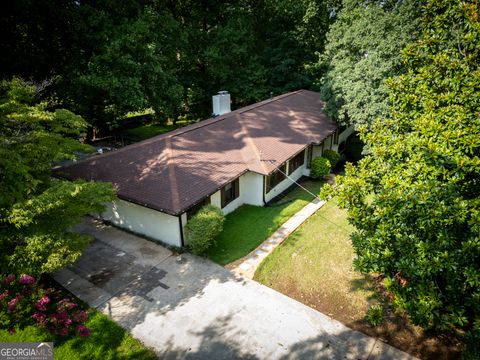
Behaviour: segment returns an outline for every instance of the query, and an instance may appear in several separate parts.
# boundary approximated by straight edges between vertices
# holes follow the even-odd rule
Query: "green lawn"
[[[176,129],[185,124],[180,124],[174,125],[170,123],[166,125],[150,124],[144,125],[136,128],[124,130],[123,134],[128,137],[139,141],[153,137]]]
[[[186,120],[178,120],[175,125],[171,121],[164,125],[158,124],[148,124],[134,128],[130,129],[123,130],[122,133],[126,137],[136,141],[140,141],[175,130],[176,129],[187,125],[191,123],[190,121]]]
[[[153,351],[146,347],[139,341],[131,337],[126,331],[102,314],[93,310],[86,325],[91,329],[92,333],[89,337],[85,338],[76,337],[66,340],[52,335],[45,330],[34,326],[30,326],[12,335],[5,330],[0,330],[0,342],[54,342],[54,359],[61,359],[69,360],[80,359],[117,359],[158,359]]]
[[[331,200],[309,219],[280,246],[262,262],[255,274],[254,279],[264,284],[336,318],[345,323],[362,320],[371,300],[375,297],[370,280],[355,272],[352,267],[352,262],[354,254],[349,238],[352,228],[347,221],[346,212],[338,207],[335,200]]]
[[[349,236],[354,228],[348,224],[346,212],[338,207],[334,198],[328,202],[293,233],[260,264],[254,276],[255,280],[334,318],[352,328],[381,339],[391,345],[420,358],[431,359],[458,358],[460,349],[458,341],[448,341],[444,338],[433,336],[410,323],[406,315],[387,306],[383,323],[376,327],[371,326],[365,318],[369,306],[374,303],[385,302],[381,294],[376,291],[374,280],[355,271],[352,266],[354,255]]]
[[[253,250],[266,239],[286,221],[308,203],[313,200],[312,196],[296,186],[292,191],[274,205],[267,207],[263,207],[248,205],[244,205],[226,216],[223,232],[216,239],[217,244],[209,249],[207,254],[210,259],[222,265],[230,263],[246,255]],[[307,188],[313,193],[318,194],[324,182],[320,181],[306,181],[302,185]]]

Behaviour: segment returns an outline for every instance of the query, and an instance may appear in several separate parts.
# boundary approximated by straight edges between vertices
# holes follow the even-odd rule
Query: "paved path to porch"
[[[264,259],[294,231],[305,221],[324,205],[326,202],[317,198],[304,207],[283,224],[280,228],[248,255],[230,264],[227,264],[225,267],[238,275],[251,279],[252,279],[257,268]]]
[[[256,282],[236,275],[207,259],[187,254],[176,254],[161,246],[115,228],[89,220],[77,228],[79,232],[92,234],[96,239],[74,265],[55,274],[55,279],[80,298],[107,315],[148,346],[152,347],[161,359],[203,359],[207,360],[225,359],[276,360],[305,359],[379,359],[412,360],[411,356],[376,339],[351,329],[323,314]]]

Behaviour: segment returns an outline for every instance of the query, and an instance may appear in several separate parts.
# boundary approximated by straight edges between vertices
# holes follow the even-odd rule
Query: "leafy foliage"
[[[370,307],[367,312],[366,318],[369,323],[374,326],[378,326],[379,325],[383,322],[384,318],[383,311],[383,307],[379,304],[375,304],[371,306]]]
[[[375,122],[370,132],[364,130],[360,133],[371,153],[359,162],[358,167],[347,166],[346,176],[338,181],[341,204],[348,209],[350,219],[357,229],[351,239],[357,255],[354,264],[361,272],[377,272],[386,276],[386,285],[393,295],[395,305],[406,310],[413,322],[427,328],[443,330],[458,328],[476,332],[480,325],[480,187],[478,182],[480,178],[480,16],[477,1],[432,0],[425,7],[423,35],[420,40],[405,49],[404,54],[408,72],[390,81],[391,119]]]
[[[28,273],[35,276],[45,272],[50,272],[68,265],[79,257],[83,248],[88,244],[90,238],[69,232],[70,227],[78,222],[83,215],[103,208],[102,203],[112,199],[114,192],[112,186],[106,183],[91,183],[83,181],[66,182],[51,178],[50,169],[55,162],[68,158],[73,160],[75,151],[86,151],[91,148],[77,141],[87,126],[82,118],[66,110],[60,109],[53,112],[46,110],[46,103],[34,104],[35,87],[19,79],[15,79],[9,82],[3,81],[0,86],[0,186],[2,190],[0,197],[0,271],[6,273]]]
[[[147,6],[143,7],[134,1],[130,1],[128,6],[113,10],[111,7],[114,2],[82,4],[74,15],[76,31],[83,34],[77,45],[82,52],[77,61],[66,64],[57,80],[57,91],[64,103],[83,115],[89,118],[91,123],[99,127],[116,127],[118,122],[126,113],[147,108],[154,108],[158,120],[165,120],[169,117],[176,117],[180,112],[182,89],[175,71],[177,46],[175,41],[178,30],[176,22],[164,11]],[[119,11],[121,16],[113,18]]]
[[[336,166],[340,159],[340,154],[334,150],[326,149],[325,151],[324,149],[322,156],[327,159],[328,159],[332,168],[333,168]]]
[[[66,0],[47,0],[41,4],[32,0],[21,0],[0,9],[0,28],[3,34],[2,45],[6,55],[0,54],[0,77],[6,79],[19,75],[41,81],[48,77],[53,84],[45,94],[63,106],[81,115],[91,124],[100,129],[116,128],[128,112],[149,108],[154,109],[158,123],[165,123],[168,117],[175,123],[178,116],[187,115],[195,119],[211,115],[211,96],[221,90],[231,91],[234,108],[267,98],[272,91],[274,95],[311,86],[316,76],[315,69],[306,67],[317,60],[315,52],[323,51],[325,37],[329,24],[327,3],[321,0],[201,1],[170,1],[106,0],[101,2]]]
[[[12,275],[0,275],[0,329],[8,329],[11,333],[22,329],[32,324],[36,324],[40,327],[46,328],[50,333],[64,337],[75,333],[80,336],[90,336],[90,330],[84,325],[88,318],[88,313],[78,307],[78,305],[70,299],[64,297],[58,298],[58,294],[51,288],[45,290],[34,277],[24,274],[19,276]]]
[[[462,353],[462,360],[475,360],[480,358],[480,330],[477,328],[467,334],[465,342],[466,342],[466,345],[464,353]]]
[[[330,24],[328,16],[329,14],[326,1],[318,0],[264,0],[252,2],[253,12],[255,19],[255,34],[261,60],[266,69],[266,79],[267,89],[275,94],[279,94],[303,88],[312,88],[318,70],[311,66],[316,60],[316,53],[324,51],[325,35]]]
[[[315,157],[312,161],[311,167],[310,176],[315,179],[320,179],[322,178],[329,173],[332,167],[331,166],[330,162],[327,158],[323,157]]]
[[[212,205],[206,205],[199,210],[187,223],[185,227],[188,247],[193,253],[198,255],[203,254],[215,243],[215,238],[219,235],[223,228],[223,224],[225,220],[223,213],[219,208]]]
[[[346,0],[328,34],[324,52],[320,57],[320,61],[316,66],[327,69],[321,81],[321,92],[326,102],[325,111],[340,122],[352,124],[357,127],[363,125],[370,125],[375,118],[388,116],[388,98],[385,80],[404,71],[400,51],[410,42],[418,38],[420,29],[419,12],[423,0],[410,0],[395,2]]]

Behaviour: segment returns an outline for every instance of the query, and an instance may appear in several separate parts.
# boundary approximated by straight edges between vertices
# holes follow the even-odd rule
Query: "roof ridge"
[[[304,89],[299,89],[301,90],[294,91],[286,94],[282,94],[272,98],[264,100],[260,102],[249,105],[243,108],[237,110],[245,109],[243,110],[238,112],[241,114],[243,113],[251,110],[279,100],[299,93],[305,91]]]
[[[169,179],[172,186],[171,192],[172,198],[172,204],[175,211],[180,208],[181,208],[180,203],[178,191],[178,187],[176,175],[175,170],[175,166],[173,162],[173,151],[171,145],[171,138],[166,138],[165,143],[166,147],[168,174]]]
[[[103,153],[104,154],[92,155],[96,158],[102,158],[111,156],[116,153],[122,152],[127,150],[132,149],[155,142],[179,136],[198,129],[214,124],[222,120],[225,120],[237,114],[241,114],[247,111],[266,105],[270,103],[301,92],[308,91],[304,89],[300,89],[286,94],[282,94],[275,97],[258,102],[219,116],[215,118],[210,118],[179,128],[163,134],[157,135],[151,138],[146,139],[139,142],[128,145],[116,150]],[[72,165],[75,165],[91,159],[89,156],[88,158],[80,160],[61,167],[66,168]],[[205,124],[199,124],[203,122]]]
[[[216,192],[229,181],[242,174],[252,172],[261,175],[269,175],[280,164],[286,161],[310,144],[320,143],[336,129],[336,124],[322,112],[323,104],[318,93],[307,90],[298,90],[239,109],[216,118],[207,120],[101,155],[94,156],[63,170],[60,176],[70,179],[82,178],[113,182],[118,188],[119,198],[176,216],[203,198]]]
[[[261,157],[261,153],[257,147],[252,139],[248,130],[246,126],[241,122],[241,118],[239,118],[238,121],[242,130],[242,131],[245,135],[245,141],[249,144],[248,148],[252,148],[252,153],[256,156],[260,165],[261,169],[267,173],[268,173],[268,170],[263,163]],[[236,114],[236,118],[240,116],[240,114]],[[247,165],[247,169],[251,171],[251,170]],[[248,161],[245,161],[245,157],[244,160],[248,165]],[[243,158],[243,154],[241,151],[241,155]]]
[[[304,89],[300,89],[286,94],[282,94],[272,98],[266,99],[256,103],[248,105],[230,112],[218,116],[218,117],[206,119],[200,122],[205,122],[205,123],[201,125],[199,123],[191,124],[192,125],[200,125],[194,128],[187,129],[190,125],[175,130],[169,133],[163,134],[161,135],[169,135],[172,137],[180,136],[184,134],[216,123],[222,120],[226,120],[227,119],[259,107],[264,106],[270,103],[298,93],[304,91]],[[184,130],[185,131],[180,131],[174,134],[172,133],[177,130]],[[154,137],[150,139],[154,139]]]

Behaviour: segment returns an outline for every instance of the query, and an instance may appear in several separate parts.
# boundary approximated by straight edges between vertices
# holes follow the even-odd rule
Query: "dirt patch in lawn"
[[[299,290],[293,282],[282,284],[281,289],[276,289],[284,294],[337,320],[349,327],[373,337],[379,338],[382,341],[422,359],[442,360],[445,359],[456,359],[460,358],[461,346],[459,342],[453,338],[449,338],[445,336],[426,332],[420,328],[411,324],[403,315],[393,313],[391,310],[386,310],[385,319],[381,325],[374,327],[367,322],[362,314],[358,314],[358,309],[344,304],[342,305],[324,294],[315,291],[307,292]]]

